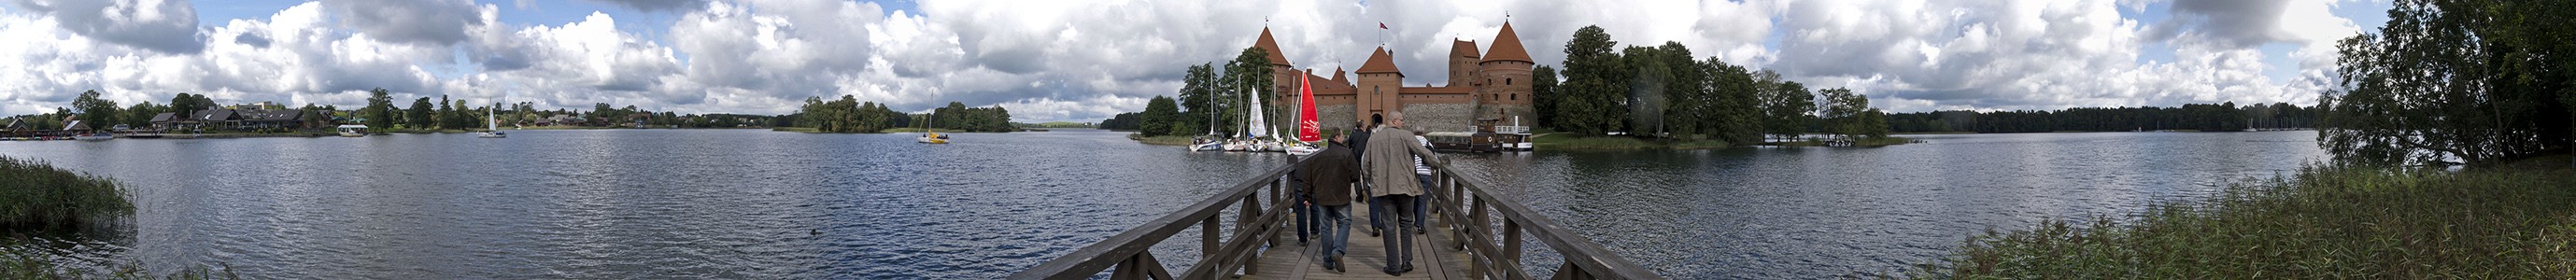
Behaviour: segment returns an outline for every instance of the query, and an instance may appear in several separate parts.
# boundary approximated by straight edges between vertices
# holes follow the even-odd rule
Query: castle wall
[[[1407,123],[1413,130],[1429,132],[1463,132],[1474,131],[1473,122],[1474,107],[1469,104],[1444,104],[1419,103],[1415,104],[1405,104],[1403,108]]]

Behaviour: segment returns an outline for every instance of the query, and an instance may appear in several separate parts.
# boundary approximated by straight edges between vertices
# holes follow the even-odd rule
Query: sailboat
[[[1272,152],[1281,151],[1274,141],[1267,139],[1270,135],[1270,128],[1264,117],[1263,106],[1259,102],[1261,94],[1247,94],[1252,100],[1247,101],[1248,114],[1246,131],[1248,143],[1246,151],[1253,152]]]
[[[497,130],[497,114],[494,108],[487,107],[487,131],[479,133],[477,137],[480,138],[507,138],[506,134]],[[494,107],[499,107],[497,103]]]
[[[915,140],[919,143],[932,144],[948,144],[948,137],[935,132],[935,125],[931,122],[935,121],[935,111],[927,117],[928,121],[925,121],[924,129],[924,133]]]
[[[1295,142],[1289,143],[1285,146],[1284,151],[1294,156],[1305,156],[1313,154],[1322,149],[1313,143],[1321,140],[1320,125],[1316,117],[1311,84],[1306,75],[1300,75],[1299,80],[1300,95],[1298,109],[1294,118],[1298,124]]]

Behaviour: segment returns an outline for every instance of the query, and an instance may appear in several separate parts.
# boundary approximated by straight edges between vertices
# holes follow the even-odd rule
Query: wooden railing
[[[1284,176],[1304,162],[1298,161],[1261,174],[1187,207],[1035,267],[1012,275],[1010,279],[1087,279],[1109,270],[1109,279],[1173,279],[1174,275],[1164,268],[1149,248],[1191,227],[1200,227],[1200,259],[1180,276],[1186,279],[1217,279],[1240,268],[1243,274],[1257,274],[1258,265],[1251,265],[1268,241],[1274,240],[1290,215],[1288,200],[1283,196]],[[1232,236],[1219,240],[1221,212],[1230,206],[1239,206]]]
[[[1480,178],[1462,175],[1445,160],[1436,155],[1418,153],[1433,170],[1433,185],[1425,187],[1440,226],[1455,233],[1447,246],[1465,251],[1469,257],[1468,279],[1533,279],[1524,269],[1520,259],[1525,235],[1534,237],[1561,255],[1564,262],[1549,279],[1664,279],[1650,270],[1637,266],[1584,237],[1514,201],[1497,196],[1486,189],[1495,185]]]
[[[1200,227],[1201,258],[1179,277],[1185,279],[1217,279],[1239,269],[1246,275],[1260,274],[1251,263],[1259,259],[1260,249],[1276,238],[1289,216],[1289,201],[1283,195],[1284,175],[1306,162],[1297,161],[1253,177],[1200,202],[1066,255],[1012,275],[1010,279],[1088,279],[1107,271],[1110,279],[1174,279],[1149,249],[1188,228]],[[1469,258],[1468,279],[1532,279],[1520,262],[1524,236],[1534,237],[1563,256],[1564,262],[1550,279],[1664,279],[1649,270],[1639,267],[1526,207],[1484,190],[1493,184],[1478,178],[1460,175],[1436,154],[1419,153],[1434,170],[1434,185],[1424,187],[1440,227],[1455,233],[1446,247],[1465,251]],[[1230,206],[1238,207],[1232,235],[1219,242],[1219,215]]]

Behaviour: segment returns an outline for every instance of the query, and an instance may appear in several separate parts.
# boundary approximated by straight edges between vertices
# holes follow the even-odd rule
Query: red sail
[[[1300,94],[1297,141],[1314,142],[1322,141],[1320,125],[1316,117],[1316,111],[1311,86],[1306,75],[1300,74],[1299,79]]]

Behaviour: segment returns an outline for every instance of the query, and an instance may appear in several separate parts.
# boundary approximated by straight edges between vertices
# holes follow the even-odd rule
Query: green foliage
[[[809,97],[796,115],[796,125],[816,128],[817,132],[834,133],[876,133],[891,128],[901,127],[907,116],[876,103],[857,101],[853,95],[844,95],[840,100],[826,102],[818,97]]]
[[[1156,96],[1150,100],[1141,117],[1142,122],[1138,132],[1146,136],[1160,136],[1177,134],[1185,132],[1174,130],[1174,122],[1181,117],[1173,99],[1162,96]]]
[[[1531,85],[1533,90],[1532,99],[1534,122],[1533,126],[1542,127],[1552,127],[1556,121],[1558,99],[1563,99],[1556,92],[1559,84],[1557,70],[1553,67],[1545,65],[1540,65],[1533,68]]]
[[[1554,110],[1558,130],[1587,135],[1601,135],[1608,132],[1624,130],[1623,123],[1627,118],[1626,102],[1631,74],[1618,53],[1611,52],[1618,42],[1612,40],[1605,30],[1597,26],[1587,26],[1576,31],[1565,47],[1566,57],[1564,75],[1567,79],[1556,88],[1560,97]]]
[[[2301,128],[2314,126],[2318,113],[2317,108],[2296,106],[2285,103],[2253,104],[2226,110],[2228,104],[2186,104],[2180,107],[2073,108],[2050,111],[2027,110],[1982,112],[1970,111],[1943,111],[1891,114],[1888,122],[1894,132],[1955,132],[2010,133],[2076,131],[2188,130],[2211,131],[2237,131],[2247,128]]]
[[[203,267],[196,267],[173,273],[156,277],[148,274],[138,262],[128,262],[110,267],[105,271],[91,271],[68,267],[58,263],[44,251],[31,245],[21,244],[19,240],[0,240],[0,279],[178,279],[185,280],[208,279],[239,279],[240,277],[228,268],[214,269]]]
[[[0,226],[15,228],[20,226],[45,227],[80,226],[99,219],[131,214],[135,208],[125,199],[129,190],[107,178],[77,173],[57,168],[42,162],[0,156]]]
[[[102,98],[100,93],[95,90],[88,90],[78,96],[72,104],[72,109],[76,110],[80,120],[86,123],[94,129],[107,129],[114,124],[119,123],[120,109],[116,102]]]
[[[1219,111],[1216,102],[1220,97],[1219,78],[1212,64],[1201,64],[1189,67],[1183,81],[1184,85],[1179,91],[1179,105],[1184,109],[1173,127],[1174,133],[1194,133],[1207,130],[1208,126],[1217,122],[1215,112]]]
[[[951,102],[947,107],[935,108],[932,117],[936,118],[931,124],[935,128],[961,131],[978,132],[1004,132],[1017,131],[1016,127],[1010,126],[1010,116],[1006,109],[997,105],[992,107],[966,107],[960,102]]]
[[[1814,122],[1817,105],[1814,101],[1816,95],[1809,91],[1804,85],[1794,81],[1781,80],[1780,74],[1767,70],[1751,75],[1761,87],[1757,92],[1757,98],[1760,105],[1764,133],[1784,138],[1794,138],[1803,133]]]
[[[2224,278],[2319,279],[2557,279],[2576,274],[2576,191],[2566,169],[2538,170],[2495,169],[2448,172],[2435,169],[2400,169],[2342,166],[2309,166],[2290,177],[2233,184],[2220,196],[2201,203],[2162,204],[2130,219],[2098,217],[2076,222],[2048,221],[2032,229],[1980,234],[1939,262],[1918,265],[1909,275],[1923,278],[2014,279],[2199,279]],[[2564,157],[2548,162],[2563,167]]]
[[[1818,115],[1823,119],[1828,132],[1846,140],[1884,137],[1889,130],[1883,113],[1869,106],[1866,95],[1855,94],[1848,89],[1839,87],[1820,91],[1821,95],[1826,101],[1824,110]]]
[[[374,130],[391,130],[396,124],[395,109],[388,91],[381,88],[376,88],[370,91],[369,105],[362,110],[366,119],[364,124]]]
[[[1265,113],[1274,113],[1279,111],[1268,109],[1271,98],[1253,98],[1266,97],[1272,92],[1274,70],[1267,58],[1268,52],[1257,47],[1247,47],[1235,59],[1226,63],[1223,67],[1224,72],[1217,81],[1216,93],[1209,95],[1215,98],[1213,102],[1223,117],[1213,126],[1223,135],[1239,135],[1244,133],[1247,128],[1242,125],[1250,121],[1249,106],[1263,106]]]
[[[2324,93],[2318,106],[2326,109],[2321,121],[2320,145],[2342,160],[2373,165],[2479,164],[2506,161],[2571,148],[2571,108],[2576,102],[2576,44],[2576,25],[2569,25],[2565,15],[2576,14],[2576,4],[2547,0],[2475,1],[2400,0],[2394,3],[2387,23],[2375,34],[2364,33],[2338,42],[2337,80],[2345,91]]]
[[[418,99],[408,108],[407,113],[404,117],[405,123],[409,128],[416,129],[435,129],[435,120],[436,109],[428,97],[422,97]]]
[[[121,124],[125,124],[135,128],[145,128],[150,126],[150,122],[155,115],[167,112],[171,109],[167,106],[159,105],[146,101],[132,105],[120,111],[125,115],[120,116]]]

